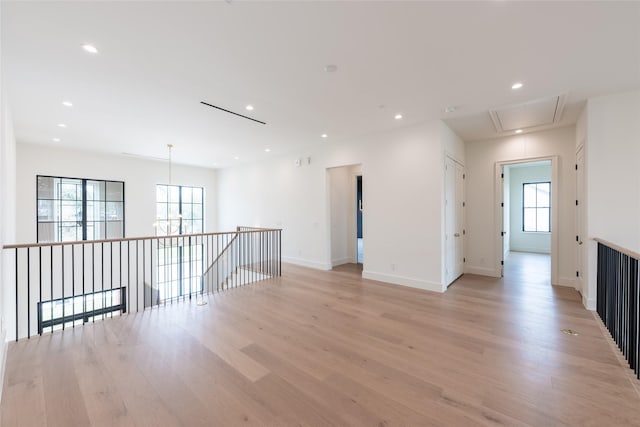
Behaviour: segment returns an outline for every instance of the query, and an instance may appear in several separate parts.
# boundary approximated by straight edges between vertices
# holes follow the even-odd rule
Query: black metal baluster
[[[143,311],[147,310],[146,309],[146,293],[147,293],[145,288],[146,286],[146,247],[145,240],[142,240],[143,250],[142,259],[143,257],[143,282],[142,286],[143,300]]]
[[[135,264],[136,276],[136,312],[139,312],[140,290],[140,288],[139,277],[140,279],[139,270],[140,259],[139,254],[139,240],[136,240],[136,260]]]
[[[19,278],[18,261],[18,257],[19,249],[15,247],[15,297],[16,295],[15,302],[16,300],[15,307],[15,320],[16,324],[15,329],[16,329],[15,334],[15,341],[17,342],[19,338],[19,320],[18,316],[19,312],[18,308],[19,300]]]
[[[83,243],[82,246],[82,284],[83,318],[83,326],[86,322],[87,316],[86,301],[87,299],[85,287],[85,274],[86,276],[85,269],[85,248],[86,244]]]
[[[39,293],[38,302],[39,300],[38,306],[38,331],[39,335],[42,335],[42,330],[41,326],[42,322],[42,299],[43,301],[42,294],[42,246],[39,246],[39,253],[38,257],[39,269]]]
[[[131,242],[129,239],[127,242],[127,305],[132,303],[131,302],[131,276],[130,278],[131,273],[130,268],[131,246]],[[126,312],[130,312],[127,306],[125,306]]]
[[[72,320],[72,328],[75,328],[75,245],[71,244],[72,273],[71,284],[72,290],[71,294]]]
[[[152,310],[153,308],[154,303],[153,296],[153,283],[154,285],[153,278],[154,265],[153,258],[153,240],[150,240],[150,306]]]
[[[30,249],[31,248],[27,247],[27,300],[27,338],[30,339]]]
[[[104,292],[105,281],[104,278],[104,242],[100,242],[101,248],[101,287],[102,311],[101,309],[102,315],[102,317],[103,321],[105,317],[105,313],[104,309],[106,305],[106,296]]]
[[[62,295],[62,300],[61,298],[62,306],[62,328],[64,331],[65,327],[65,323],[67,322],[64,321],[65,317],[65,285],[64,264],[65,264],[64,259],[64,250],[65,246],[61,244],[60,248],[61,248],[61,273]]]
[[[92,323],[95,323],[95,307],[96,303],[95,298],[95,274],[96,276],[95,267],[95,243],[92,243],[91,246],[92,268],[91,267],[92,277],[92,317]]]

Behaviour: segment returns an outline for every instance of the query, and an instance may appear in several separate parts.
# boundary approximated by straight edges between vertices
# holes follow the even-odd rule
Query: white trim
[[[284,262],[294,264],[300,266],[321,270],[332,270],[332,265],[315,261],[298,258],[282,256],[282,261]]]
[[[535,247],[511,246],[510,251],[513,252],[538,253],[536,254],[551,254],[550,250],[541,249]]]
[[[339,259],[333,260],[332,261],[332,267],[349,263],[354,263],[355,265],[356,261],[351,257],[347,257]]]
[[[464,274],[471,274],[491,277],[500,278],[500,270],[496,270],[491,268],[483,267],[476,267],[468,265],[464,267]]]
[[[8,342],[5,340],[6,336],[6,331],[3,330],[1,338],[2,348],[0,358],[0,384],[4,384],[4,379],[6,363],[8,348]],[[0,403],[2,400],[2,392],[5,387],[0,387]]]
[[[587,310],[594,311],[596,310],[596,300],[594,299],[589,299],[585,296],[587,295],[582,295],[582,303],[583,305]]]
[[[579,292],[580,292],[578,288],[577,290],[576,284],[576,282],[575,278],[565,277],[559,277],[557,283],[552,283],[557,286],[561,286],[570,287],[575,289]]]
[[[399,285],[431,291],[440,293],[444,292],[442,284],[419,279],[412,278],[368,271],[363,271],[362,277],[366,279],[379,281],[387,283]]]

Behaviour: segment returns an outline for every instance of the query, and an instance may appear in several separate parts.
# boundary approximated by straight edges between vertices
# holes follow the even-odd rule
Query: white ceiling
[[[2,75],[8,91],[18,141],[116,153],[125,152],[153,157],[166,157],[166,144],[173,143],[176,162],[211,167],[223,167],[301,149],[310,144],[323,143],[322,132],[339,141],[441,118],[466,141],[497,136],[487,110],[568,92],[562,125],[573,123],[585,98],[640,87],[640,3],[582,2],[335,2],[55,2],[2,2]],[[205,101],[267,122],[266,126],[206,107],[199,103]],[[99,55],[86,54],[79,45],[92,42],[100,51]],[[338,72],[325,73],[324,65],[337,64]],[[518,92],[509,87],[518,80],[525,84]],[[63,99],[74,102],[72,109],[61,106]],[[444,113],[447,106],[458,106],[454,113]],[[251,113],[243,109],[249,103],[256,107]],[[404,115],[403,120],[393,120],[398,111]],[[68,124],[66,130],[55,126],[60,122]],[[53,136],[63,141],[51,143]]]

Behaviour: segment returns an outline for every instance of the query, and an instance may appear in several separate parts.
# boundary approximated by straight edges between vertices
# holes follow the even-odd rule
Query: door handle
[[[459,233],[455,233],[454,236],[455,237],[460,237],[460,234]]]

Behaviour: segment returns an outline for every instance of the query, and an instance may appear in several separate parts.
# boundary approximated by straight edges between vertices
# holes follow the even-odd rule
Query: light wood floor
[[[530,426],[640,426],[640,397],[592,314],[581,307],[578,294],[572,289],[551,286],[531,270],[508,263],[511,273],[505,280],[463,275],[444,295],[360,279],[357,266],[344,266],[328,273],[285,264],[283,277],[212,296],[206,306],[183,303],[136,315],[132,315],[10,344],[1,407],[2,426],[79,426],[138,425],[231,426],[348,425],[352,426],[429,425],[460,426],[487,425]],[[563,327],[579,331],[579,337],[562,334]]]

